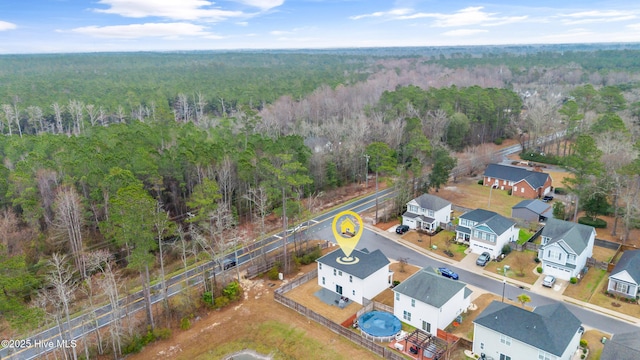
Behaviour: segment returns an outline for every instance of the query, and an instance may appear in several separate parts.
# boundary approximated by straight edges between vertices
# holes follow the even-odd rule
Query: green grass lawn
[[[517,242],[520,245],[526,243],[533,234],[533,232],[527,229],[522,229],[522,227],[519,231],[519,234]]]

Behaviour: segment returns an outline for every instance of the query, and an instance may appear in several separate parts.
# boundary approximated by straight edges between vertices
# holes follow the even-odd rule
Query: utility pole
[[[367,154],[364,155],[364,156],[366,160],[365,176],[366,188],[368,188],[368,167],[370,156]]]

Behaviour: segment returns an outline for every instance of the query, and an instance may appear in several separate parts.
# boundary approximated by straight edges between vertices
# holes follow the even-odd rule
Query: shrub
[[[230,283],[222,290],[222,295],[232,301],[237,299],[240,297],[242,290],[238,282],[234,281]]]
[[[303,265],[307,265],[314,262],[316,260],[322,256],[322,252],[320,248],[319,247],[315,248],[310,252],[304,255],[300,258],[300,263]]]
[[[480,181],[479,179],[477,183],[480,185],[483,185],[484,180],[483,179],[480,179]]]
[[[536,271],[540,274],[543,272],[543,268],[539,266],[536,268]]]
[[[267,275],[270,280],[278,280],[279,278],[279,267],[276,265],[267,272]]]
[[[214,308],[219,309],[224,307],[230,303],[228,302],[230,302],[228,298],[224,296],[219,296],[221,297],[216,297],[214,303]]]
[[[204,303],[209,304],[213,304],[213,295],[211,291],[207,291],[202,294],[202,299]]]
[[[393,280],[393,285],[394,287],[400,284],[400,281],[398,280]]]
[[[499,137],[494,140],[494,144],[499,145],[501,145],[503,142],[503,138]]]
[[[171,337],[172,331],[171,333],[171,329],[167,328],[160,327],[153,330],[153,334],[154,340],[165,340]]]
[[[520,156],[521,159],[526,160],[549,164],[561,165],[562,158],[554,155],[543,154],[538,152],[534,152],[529,150],[521,153]]]
[[[536,256],[534,259],[535,264],[536,263],[540,263],[542,261],[539,259],[540,258]]]
[[[599,218],[593,219],[589,217],[581,217],[578,219],[578,223],[587,225],[592,226],[595,228],[606,228],[608,223],[604,220]]]
[[[566,189],[560,187],[556,187],[554,190],[555,194],[560,195],[566,195],[567,193]]]
[[[191,327],[191,322],[190,317],[183,317],[180,321],[180,329],[185,331],[190,329]]]
[[[508,191],[508,195],[512,195],[512,189],[509,189]]]
[[[512,250],[510,245],[506,244],[502,247],[502,253],[506,255],[508,255]]]
[[[570,283],[572,284],[576,284],[578,281],[579,280],[575,277],[571,277],[570,279]]]
[[[588,346],[588,343],[586,339],[581,339],[580,342],[580,347],[585,348]]]

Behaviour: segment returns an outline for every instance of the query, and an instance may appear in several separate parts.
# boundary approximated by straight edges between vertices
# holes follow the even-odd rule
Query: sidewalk
[[[475,273],[481,274],[499,281],[506,281],[508,284],[528,290],[539,295],[575,305],[584,308],[624,321],[640,327],[640,319],[605,308],[588,303],[566,296],[562,294],[567,285],[565,281],[558,280],[556,285],[553,289],[542,287],[543,276],[540,276],[533,285],[526,283],[485,270],[479,271],[480,268],[474,263],[479,255],[469,254],[459,262],[419,247],[409,242],[402,240],[400,236],[378,228],[370,224],[364,224],[366,228],[402,245],[430,257],[466,270]]]

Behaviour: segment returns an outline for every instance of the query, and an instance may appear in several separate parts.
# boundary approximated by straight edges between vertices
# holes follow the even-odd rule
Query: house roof
[[[435,307],[440,308],[456,294],[461,290],[466,287],[464,283],[446,278],[437,274],[433,268],[427,267],[417,272],[392,289],[394,291]]]
[[[484,172],[484,176],[493,178],[504,179],[504,180],[516,182],[524,180],[531,185],[533,189],[537,189],[543,187],[550,175],[545,173],[536,171],[532,171],[524,168],[499,164],[489,164]]]
[[[611,276],[615,276],[617,274],[621,272],[626,271],[631,278],[635,281],[636,284],[640,284],[640,250],[627,250],[629,251],[624,251],[622,255],[611,273]]]
[[[514,209],[519,209],[524,208],[529,210],[536,214],[541,215],[543,214],[551,208],[549,204],[537,199],[531,200],[524,200],[520,202],[512,207]]]
[[[605,342],[604,348],[599,359],[604,360],[634,359],[640,359],[640,331],[636,331],[634,332],[622,333],[613,335],[611,339]]]
[[[561,303],[539,306],[532,312],[516,306],[496,301],[494,301],[473,321],[475,323],[534,347],[560,357],[564,352],[574,336],[581,326],[580,320],[574,315]]]
[[[459,217],[465,219],[478,223],[476,226],[484,223],[485,224],[498,235],[502,234],[512,226],[516,224],[515,222],[505,217],[494,212],[482,209],[477,209],[466,213]]]
[[[321,257],[316,261],[318,262],[342,271],[346,273],[354,276],[360,279],[365,279],[369,276],[390,263],[387,257],[378,249],[370,253],[367,249],[357,250],[353,250],[350,257],[356,257],[360,260],[354,264],[346,264],[336,261],[340,258],[345,257],[345,255],[341,248]]]
[[[577,254],[580,255],[587,247],[590,238],[595,229],[591,226],[570,222],[552,218],[548,218],[546,224],[542,231],[541,236],[551,238],[547,245],[558,242],[562,240]]]
[[[412,200],[416,201],[421,208],[437,211],[451,205],[451,202],[434,195],[428,194],[424,194]]]
[[[411,218],[418,218],[422,221],[428,223],[433,223],[435,220],[436,219],[426,216],[406,211],[402,216],[404,217]]]

